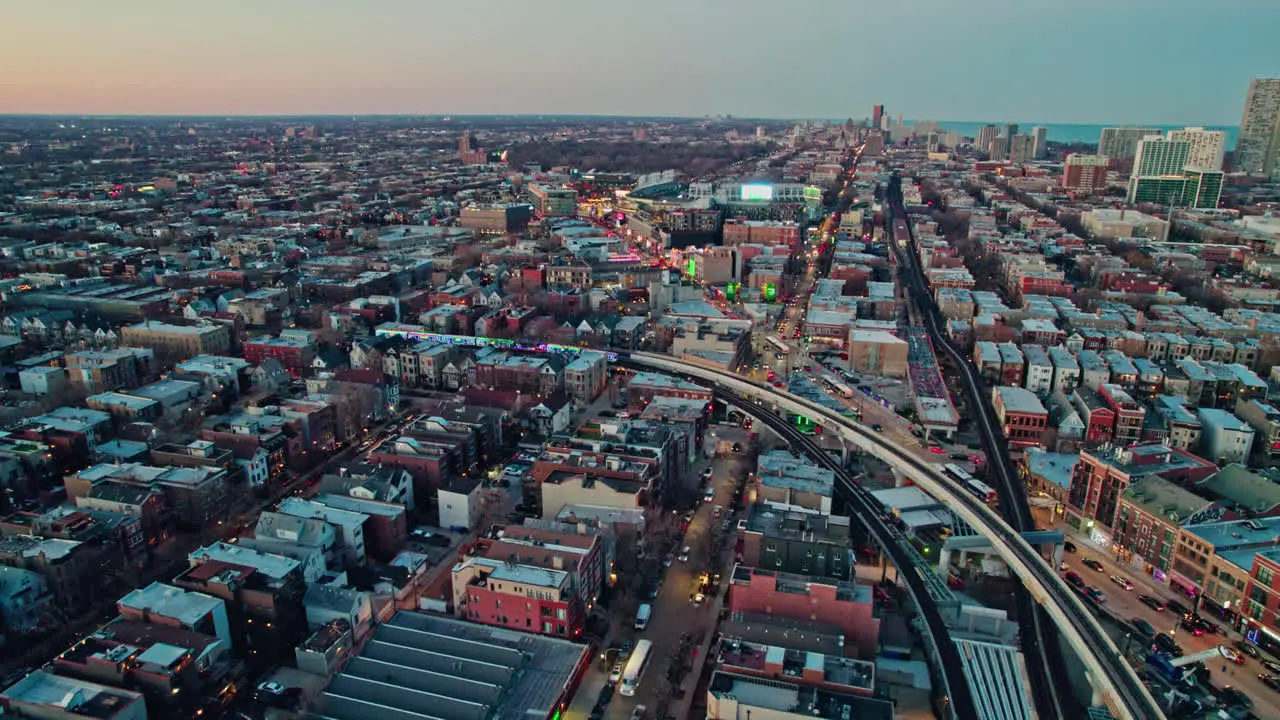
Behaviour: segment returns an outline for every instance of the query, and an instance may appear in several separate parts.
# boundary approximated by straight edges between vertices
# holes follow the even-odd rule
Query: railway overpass
[[[1067,586],[1043,557],[985,504],[904,447],[890,441],[866,427],[817,404],[769,387],[762,387],[729,372],[675,359],[669,356],[641,352],[617,352],[618,364],[648,371],[677,375],[698,381],[733,398],[756,403],[761,413],[783,411],[810,417],[850,443],[893,467],[951,508],[958,517],[988,539],[1033,597],[1047,612],[1084,663],[1100,701],[1122,720],[1159,720],[1164,717],[1156,701],[1097,622],[1089,608]],[[854,483],[841,486],[854,496],[851,506],[877,507],[866,491]],[[870,526],[883,523],[879,515],[859,518]]]

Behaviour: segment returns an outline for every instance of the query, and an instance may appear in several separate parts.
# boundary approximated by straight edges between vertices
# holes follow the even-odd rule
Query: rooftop
[[[332,681],[321,699],[321,715],[336,720],[367,720],[372,717],[466,720],[483,717],[493,720],[524,720],[529,717],[550,717],[567,684],[587,659],[589,647],[564,640],[481,625],[445,617],[413,612],[400,612],[386,622]]]
[[[1280,517],[1239,520],[1191,525],[1184,528],[1187,533],[1214,547],[1216,552],[1232,548],[1240,548],[1257,545],[1271,545],[1280,534]]]
[[[1024,659],[1016,647],[955,637],[965,675],[968,679],[977,708],[978,716],[984,720],[1031,720],[1035,717]]]
[[[141,694],[136,692],[92,683],[39,670],[27,675],[4,691],[0,696],[11,702],[44,708],[43,712],[53,716],[64,713],[70,716],[77,715],[92,718],[111,718],[124,712],[126,708],[136,702],[145,704]]]
[[[1232,463],[1200,482],[1197,487],[1210,496],[1219,499],[1223,505],[1263,515],[1280,505],[1280,485],[1268,478],[1250,471],[1241,465]]]
[[[998,386],[992,391],[1000,397],[1006,411],[1033,414],[1047,414],[1047,410],[1039,399],[1034,393],[1027,389],[1013,386]]]
[[[780,713],[830,720],[891,720],[894,716],[893,705],[887,701],[834,692],[810,686],[803,686],[785,681],[755,677],[718,670],[713,673],[707,690],[716,705],[723,701],[731,701],[739,707],[756,707],[771,710],[783,717]]]
[[[1079,453],[1056,453],[1048,452],[1040,448],[1030,448],[1025,451],[1029,470],[1032,475],[1043,478],[1066,490],[1070,487],[1072,471],[1079,458]]]
[[[118,600],[117,605],[140,611],[147,611],[153,614],[177,620],[185,624],[196,624],[206,615],[224,604],[222,600],[201,593],[193,592],[154,581],[149,587],[133,590]]]
[[[1181,524],[1210,505],[1210,501],[1161,478],[1154,476],[1145,476],[1137,479],[1130,483],[1123,493],[1124,499],[1149,514],[1161,517],[1175,524]]]
[[[1202,407],[1197,409],[1198,416],[1202,424],[1220,428],[1225,430],[1250,433],[1254,432],[1253,428],[1232,413],[1223,409]]]

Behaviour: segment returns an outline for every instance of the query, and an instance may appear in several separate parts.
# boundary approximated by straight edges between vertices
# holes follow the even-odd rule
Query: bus
[[[838,393],[845,398],[852,398],[854,394],[852,389],[840,382],[833,382],[831,385],[832,390]]]
[[[650,658],[653,643],[645,638],[638,641],[627,663],[621,680],[619,692],[623,696],[634,696]]]
[[[774,336],[767,336],[766,338],[769,345],[775,349],[781,356],[789,355],[791,351],[790,347]]]
[[[964,483],[964,488],[990,506],[999,500],[996,492],[989,486],[976,479],[971,479]]]
[[[970,481],[974,480],[973,476],[962,468],[955,464],[948,464],[944,466],[948,475],[964,485]]]

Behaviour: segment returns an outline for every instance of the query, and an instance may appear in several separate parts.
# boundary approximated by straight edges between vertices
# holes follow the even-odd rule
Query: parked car
[[[1155,629],[1150,623],[1143,619],[1139,618],[1135,618],[1130,621],[1131,626],[1143,637],[1153,637],[1156,633]]]
[[[1104,567],[1100,561],[1092,558],[1086,558],[1081,563],[1095,571],[1100,572],[1104,571]]]
[[[615,683],[619,682],[623,674],[625,665],[621,660],[617,660],[613,665],[610,671],[608,679],[608,683]]]
[[[1165,605],[1157,598],[1143,594],[1138,596],[1139,601],[1153,610],[1157,612],[1163,612],[1165,609]]]
[[[1223,657],[1235,664],[1244,664],[1246,660],[1245,655],[1225,646],[1220,646],[1219,650]]]
[[[1257,659],[1261,659],[1261,654],[1258,648],[1254,645],[1246,641],[1242,640],[1236,642],[1235,647],[1245,655]]]
[[[1113,583],[1120,586],[1126,590],[1132,590],[1134,586],[1133,582],[1127,579],[1117,575],[1113,575],[1109,578]]]
[[[633,710],[630,720],[644,720],[647,713],[647,707],[642,704],[636,706]]]
[[[1262,665],[1268,670],[1273,673],[1280,674],[1280,663],[1272,660],[1263,660]]]
[[[1183,605],[1179,601],[1170,599],[1165,602],[1165,606],[1169,611],[1174,612],[1180,615],[1186,615],[1189,611],[1187,607]]]
[[[883,428],[882,424],[876,423],[871,425],[871,430],[878,432],[882,432]]]
[[[1182,649],[1173,638],[1173,637],[1165,633],[1158,633],[1153,639],[1153,644],[1154,648],[1160,651],[1166,652],[1179,658],[1183,653]]]
[[[1067,572],[1063,578],[1070,584],[1078,588],[1082,588],[1084,585],[1083,579],[1076,572]]]
[[[1194,618],[1186,617],[1180,622],[1180,627],[1185,630],[1189,631],[1194,635],[1198,637],[1205,634],[1205,628],[1193,619]]]
[[[1071,541],[1066,541],[1064,544],[1064,551],[1068,553],[1077,553],[1077,547]]]
[[[679,556],[679,560],[683,563],[687,563],[689,559],[690,551],[690,547],[688,546],[683,547]]]

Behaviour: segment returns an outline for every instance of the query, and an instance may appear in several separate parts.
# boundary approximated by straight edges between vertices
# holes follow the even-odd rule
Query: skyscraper
[[[999,135],[1000,128],[996,125],[985,125],[979,129],[975,142],[975,146],[980,150],[986,152],[990,152],[991,141]]]
[[[1280,171],[1280,79],[1255,79],[1251,81],[1246,98],[1235,154],[1235,164],[1237,169],[1256,176],[1276,176]]]
[[[1170,140],[1162,135],[1150,135],[1138,141],[1126,200],[1131,203],[1181,204],[1185,186],[1184,171],[1190,146],[1189,142]]]
[[[1033,146],[1033,155],[1034,159],[1044,159],[1047,155],[1047,128],[1044,126],[1036,126],[1032,128]]]
[[[1188,162],[1190,144],[1185,141],[1170,140],[1161,135],[1151,135],[1138,141],[1134,157],[1133,176],[1164,176],[1181,175]]]
[[[1223,184],[1224,173],[1217,169],[1188,167],[1184,172],[1186,179],[1182,201],[1184,207],[1207,209],[1217,208]]]
[[[1147,136],[1161,133],[1160,129],[1136,127],[1109,127],[1103,129],[1101,135],[1098,147],[1097,154],[1117,161],[1134,157],[1138,141]]]
[[[1063,188],[1069,191],[1091,194],[1105,188],[1108,168],[1108,160],[1105,156],[1076,154],[1074,153],[1067,156],[1064,166],[1062,182]]]
[[[1190,166],[1218,170],[1222,170],[1226,141],[1226,133],[1222,131],[1216,131],[1206,130],[1201,127],[1187,127],[1180,130],[1171,130],[1166,135],[1166,139],[1174,141],[1185,141],[1190,145],[1186,164]]]
[[[993,161],[1007,161],[1010,157],[1011,137],[1001,135],[996,137],[991,140],[989,148],[989,159]]]
[[[1011,138],[1019,133],[1019,128],[1018,124],[1014,123],[1008,123],[1005,125],[1004,136]]]
[[[1016,164],[1025,164],[1031,162],[1034,158],[1034,138],[1029,135],[1016,134],[1008,138],[1009,148],[1009,160]]]
[[[884,116],[884,107],[882,104],[873,105],[873,110],[871,122],[871,126],[873,129],[877,129],[881,128],[882,119]]]

